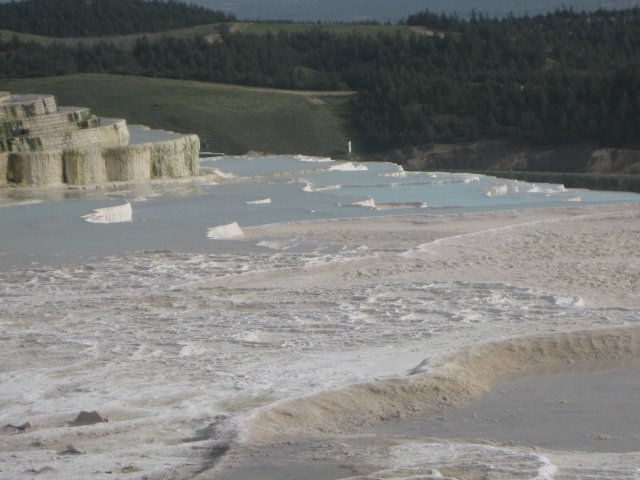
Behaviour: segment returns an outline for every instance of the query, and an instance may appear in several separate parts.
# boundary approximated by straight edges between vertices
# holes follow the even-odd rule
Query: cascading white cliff
[[[124,119],[97,118],[88,108],[70,107],[58,107],[52,95],[18,95],[0,91],[0,185],[16,185],[28,187],[43,187],[92,184],[121,181],[134,181],[161,178],[172,178],[197,175],[199,171],[199,136],[192,134],[183,135],[137,127],[132,135]]]

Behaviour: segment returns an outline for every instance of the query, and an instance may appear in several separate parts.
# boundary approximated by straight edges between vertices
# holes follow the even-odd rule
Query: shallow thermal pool
[[[629,421],[637,412],[637,396],[640,391],[640,366],[609,370],[533,377],[498,385],[491,392],[472,402],[469,406],[440,417],[408,423],[384,426],[368,430],[362,433],[391,434],[445,439],[486,440],[556,450],[575,450],[589,452],[615,453],[634,452],[640,450],[640,434],[636,421]],[[590,367],[598,367],[597,362]]]
[[[330,443],[346,445],[355,450],[364,445],[398,444],[412,445],[421,450],[413,453],[423,455],[426,462],[430,456],[435,463],[443,462],[447,456],[459,456],[461,465],[470,460],[481,463],[494,454],[496,463],[493,468],[506,470],[499,447],[492,452],[490,447],[480,456],[484,444],[541,448],[548,450],[589,452],[594,453],[619,453],[636,452],[640,447],[640,433],[633,418],[637,409],[637,394],[640,389],[640,369],[636,362],[580,362],[538,372],[531,370],[525,378],[496,385],[493,391],[472,402],[467,407],[436,418],[370,428],[350,437],[325,438],[315,442],[309,438],[288,438],[276,445],[266,445],[256,449],[235,467],[216,476],[220,480],[229,480],[240,477],[246,480],[275,480],[301,478],[312,480],[344,479],[353,475],[349,470],[350,460],[329,460],[323,454]],[[440,444],[443,440],[465,445],[471,452],[456,452],[454,447]],[[511,478],[529,478],[514,470]],[[535,464],[535,458],[528,458],[526,463]],[[514,451],[506,455],[516,458]],[[617,478],[612,470],[610,478]],[[438,451],[444,447],[448,452]]]
[[[236,222],[240,228],[271,223],[398,214],[445,214],[479,212],[498,210],[640,201],[640,195],[621,192],[602,192],[566,189],[560,185],[532,184],[472,174],[428,173],[408,173],[397,165],[386,163],[355,163],[303,156],[248,156],[244,157],[218,157],[201,161],[201,172],[215,171],[236,179],[218,184],[208,183],[200,178],[116,184],[94,188],[71,188],[32,190],[7,188],[0,191],[0,268],[17,267],[22,260],[34,261],[33,255],[55,255],[60,262],[68,255],[106,255],[139,250],[168,250],[186,253],[217,253],[249,248],[245,242],[212,241],[206,236],[209,228]],[[97,209],[121,205],[126,202],[132,203],[132,221],[104,225],[89,223],[84,217]]]

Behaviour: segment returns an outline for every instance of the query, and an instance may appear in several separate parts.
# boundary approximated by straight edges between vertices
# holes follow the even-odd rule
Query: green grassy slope
[[[7,30],[0,29],[0,40],[7,41],[11,39],[15,34],[18,38],[23,41],[35,41],[35,42],[43,45],[47,45],[53,42],[55,39],[52,37],[22,33],[15,32]]]
[[[408,26],[390,25],[375,25],[353,24],[325,24],[303,23],[251,23],[247,24],[238,24],[244,27],[237,30],[246,33],[265,34],[268,32],[277,32],[281,30],[291,33],[310,30],[312,28],[320,28],[327,31],[338,34],[346,34],[356,32],[365,35],[376,35],[381,32],[389,34],[392,34],[398,31],[404,35],[408,35],[412,32]]]
[[[198,82],[96,74],[0,81],[0,90],[16,93],[38,93],[55,95],[60,105],[89,107],[100,116],[124,118],[131,124],[141,124],[182,133],[196,133],[201,137],[202,150],[234,154],[241,154],[251,150],[282,154],[290,153],[338,157],[347,156],[347,141],[356,139],[348,118],[349,97],[241,88]]]

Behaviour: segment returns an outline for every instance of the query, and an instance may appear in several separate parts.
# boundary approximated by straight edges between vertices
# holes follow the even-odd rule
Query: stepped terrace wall
[[[72,147],[78,145],[86,146],[115,145],[125,145],[129,138],[129,132],[125,121],[121,119],[113,119],[107,123],[94,128],[77,130],[65,130],[49,132],[36,135],[28,135],[6,138],[0,138],[0,152],[20,152],[37,151]]]
[[[198,160],[200,144],[198,135],[186,135],[172,140],[121,146],[60,149],[31,152],[14,152],[0,153],[0,173],[4,172],[5,184],[12,183],[23,186],[40,187],[60,186],[64,184],[77,185],[122,181],[149,180],[155,178],[172,178],[199,174],[199,165]]]
[[[49,132],[60,129],[72,130],[84,128],[91,128],[96,127],[101,124],[99,118],[92,115],[89,109],[83,108],[65,108],[64,110],[42,115],[9,119],[4,119],[0,121],[0,137],[10,137],[20,135],[24,133],[31,134],[36,133]]]
[[[195,135],[183,135],[167,132],[142,130],[135,142],[129,145],[130,133],[125,120],[117,119],[101,119],[95,116],[87,108],[67,107],[58,108],[54,97],[47,95],[12,95],[7,92],[0,92],[0,187],[10,184],[29,187],[48,187],[66,185],[77,185],[124,181],[132,181],[189,176],[199,174],[199,138]]]
[[[5,103],[0,105],[0,120],[25,118],[52,113],[57,111],[57,107],[55,99],[52,95],[12,95],[7,92],[0,92],[0,101]]]

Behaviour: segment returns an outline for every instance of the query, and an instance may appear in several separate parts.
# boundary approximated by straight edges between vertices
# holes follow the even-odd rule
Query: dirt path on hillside
[[[291,90],[260,87],[254,87],[238,85],[203,82],[197,82],[200,83],[206,83],[214,86],[239,90],[258,91],[276,93],[288,94],[306,96],[326,96],[341,97],[355,95],[356,91],[320,91],[298,90]]]

